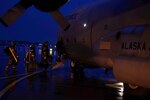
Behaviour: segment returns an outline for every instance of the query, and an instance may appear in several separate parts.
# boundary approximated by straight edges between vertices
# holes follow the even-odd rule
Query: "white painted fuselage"
[[[103,67],[108,68],[112,68],[116,78],[117,79],[124,82],[134,84],[148,88],[150,88],[150,79],[147,79],[147,76],[150,76],[150,32],[150,0],[103,0],[105,1],[100,1],[87,7],[82,8],[76,11],[67,17],[71,25],[71,27],[66,31],[59,31],[59,38],[62,38],[64,43],[67,54],[72,59],[80,61],[81,63],[85,63],[90,65]]]

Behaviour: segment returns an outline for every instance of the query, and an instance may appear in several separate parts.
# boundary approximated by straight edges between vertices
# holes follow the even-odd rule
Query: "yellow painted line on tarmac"
[[[2,98],[2,96],[14,86],[19,82],[26,78],[27,78],[34,75],[42,72],[43,71],[39,71],[35,72],[31,74],[25,76],[19,79],[14,81],[11,83],[5,88],[1,91],[0,92],[0,98]]]
[[[17,77],[21,76],[28,75],[28,73],[24,73],[24,74],[13,75],[2,77],[0,77],[0,80],[5,79]]]

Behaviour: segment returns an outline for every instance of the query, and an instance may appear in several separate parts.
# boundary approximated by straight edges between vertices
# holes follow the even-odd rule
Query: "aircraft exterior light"
[[[85,23],[82,25],[85,27],[87,27],[87,24]]]

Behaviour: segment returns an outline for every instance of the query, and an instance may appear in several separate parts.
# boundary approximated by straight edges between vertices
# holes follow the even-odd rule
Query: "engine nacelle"
[[[114,60],[114,64],[113,68],[114,74],[117,80],[127,83],[136,85],[148,88],[150,88],[150,77],[149,79],[150,73],[150,60],[149,58],[145,58],[129,57],[125,57],[121,56],[123,57],[119,57]]]

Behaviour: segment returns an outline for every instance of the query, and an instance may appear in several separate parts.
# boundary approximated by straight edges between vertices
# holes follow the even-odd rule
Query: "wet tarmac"
[[[5,54],[3,53],[2,48],[4,47],[0,47],[0,57],[1,55],[0,62],[0,100],[135,100],[139,99],[141,100],[141,98],[130,96],[125,96],[124,92],[123,83],[119,82],[115,79],[111,70],[106,73],[104,69],[100,68],[92,69],[85,68],[84,71],[85,77],[83,78],[74,78],[73,74],[71,73],[70,66],[70,61],[68,58],[64,63],[60,62],[56,64],[54,59],[53,61],[53,65],[46,71],[41,68],[40,68],[32,73],[27,73],[26,71],[26,67],[24,64],[24,57],[26,49],[22,48],[24,47],[18,49],[19,53],[20,61],[18,65],[17,66],[17,70],[18,71],[14,72],[10,69],[10,70],[7,74],[4,70],[4,69],[7,63],[7,58]],[[39,60],[40,56],[37,56],[38,61]],[[52,66],[57,68],[53,69],[51,68]],[[55,59],[55,54],[54,56],[53,54],[54,58]],[[37,54],[38,55],[38,51]]]

